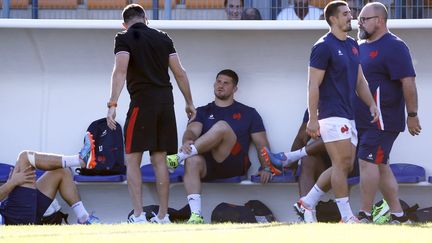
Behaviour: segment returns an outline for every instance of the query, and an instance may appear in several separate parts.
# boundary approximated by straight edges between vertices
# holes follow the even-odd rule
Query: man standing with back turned
[[[358,218],[363,222],[372,222],[371,211],[376,192],[379,188],[389,205],[391,213],[391,223],[401,223],[410,222],[404,214],[398,198],[398,186],[388,162],[391,149],[399,133],[405,130],[405,101],[408,114],[406,122],[410,135],[419,135],[421,128],[417,113],[418,109],[416,84],[415,83],[415,73],[408,47],[401,39],[389,32],[386,24],[388,15],[386,8],[382,3],[374,2],[366,5],[362,10],[359,17],[359,33],[360,61],[371,90],[381,114],[377,123],[372,124],[364,120],[367,109],[360,101],[356,106],[356,124],[361,132],[359,138],[359,146],[358,155],[360,167],[360,186],[362,203]]]
[[[308,194],[297,202],[294,207],[301,218],[305,219],[305,215],[314,215],[314,208],[319,199],[329,188],[328,181],[330,180],[337,204],[343,223],[354,223],[359,221],[353,214],[348,199],[349,191],[347,181],[347,177],[353,166],[357,142],[357,133],[354,121],[353,103],[356,93],[366,104],[369,108],[368,118],[374,122],[378,119],[378,111],[368,87],[360,66],[358,46],[355,40],[346,34],[352,30],[351,23],[352,17],[347,3],[343,1],[332,1],[324,9],[325,18],[330,27],[330,31],[316,42],[312,49],[309,66],[308,99],[309,120],[306,128],[309,135],[314,139],[321,136],[332,163],[332,167],[326,171],[319,177],[317,182]],[[313,216],[306,221],[316,221]]]
[[[186,112],[189,118],[194,117],[196,112],[192,99],[187,75],[181,64],[173,43],[169,36],[164,32],[148,27],[148,23],[144,9],[139,4],[130,4],[124,8],[122,14],[126,30],[117,34],[115,38],[115,64],[112,75],[111,84],[111,95],[108,105],[107,122],[110,129],[115,129],[115,121],[117,102],[126,80],[131,100],[125,126],[125,144],[127,167],[127,179],[129,191],[132,201],[134,212],[127,221],[131,223],[143,223],[147,222],[145,214],[142,210],[142,194],[141,190],[142,184],[140,166],[143,152],[150,151],[150,157],[156,176],[156,186],[159,197],[159,213],[149,221],[157,223],[170,223],[167,212],[168,204],[169,180],[167,167],[165,162],[167,153],[177,153],[177,133],[172,88],[168,71],[169,66],[186,101]]]

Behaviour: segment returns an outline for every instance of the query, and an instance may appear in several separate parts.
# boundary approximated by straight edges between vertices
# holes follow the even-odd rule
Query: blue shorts
[[[387,164],[389,159],[389,155],[393,146],[394,142],[398,136],[400,132],[393,132],[371,129],[365,129],[359,137],[358,158],[362,160],[376,164]]]
[[[7,199],[1,204],[0,210],[0,214],[2,214],[6,225],[36,224],[40,224],[43,215],[52,202],[53,200],[42,193],[36,189],[24,187],[16,187],[9,195]]]
[[[207,172],[205,176],[201,181],[210,181],[216,179],[220,179],[233,177],[238,176],[242,176],[246,174],[251,165],[248,155],[247,151],[241,148],[241,145],[237,142],[234,146],[229,156],[222,162],[218,162],[214,159],[212,154],[209,152],[203,154],[206,161]]]

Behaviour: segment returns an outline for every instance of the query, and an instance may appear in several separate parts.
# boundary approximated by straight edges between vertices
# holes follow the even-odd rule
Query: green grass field
[[[275,223],[273,224],[227,224],[187,225],[183,224],[161,225],[129,225],[125,224],[111,225],[94,225],[88,226],[74,225],[52,226],[14,226],[0,227],[0,242],[11,242],[15,243],[22,242],[54,242],[61,243],[72,242],[76,243],[89,242],[99,243],[114,242],[118,243],[125,242],[191,242],[195,243],[208,242],[246,242],[250,243],[291,242],[382,242],[432,242],[432,224],[411,226],[389,225],[373,225],[319,224],[289,224]]]

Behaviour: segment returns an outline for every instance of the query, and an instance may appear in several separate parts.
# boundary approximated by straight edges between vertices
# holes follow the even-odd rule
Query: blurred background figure
[[[323,19],[323,11],[320,9],[309,4],[309,0],[294,0],[294,4],[289,6],[281,11],[277,16],[277,20],[316,20]]]
[[[243,11],[244,4],[244,0],[225,0],[224,2],[225,10],[227,15],[227,19],[230,20],[239,20],[241,19],[241,15]]]
[[[243,11],[241,15],[241,20],[262,20],[262,17],[259,10],[256,8],[248,8],[244,10]]]

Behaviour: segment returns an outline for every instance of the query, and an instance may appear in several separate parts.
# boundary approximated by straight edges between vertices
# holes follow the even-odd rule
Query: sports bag
[[[222,223],[226,222],[239,223],[267,223],[271,222],[276,221],[274,216],[270,209],[266,205],[260,201],[256,200],[250,200],[244,206],[231,204],[225,202],[218,204],[212,212],[211,219],[211,223]]]
[[[102,118],[91,123],[88,128],[87,131],[91,133],[93,137],[95,146],[95,153],[96,165],[93,169],[81,168],[77,169],[77,172],[81,175],[110,175],[125,174],[126,170],[124,160],[124,149],[122,129],[120,125],[116,122],[116,129],[112,130],[107,126],[106,118]]]

